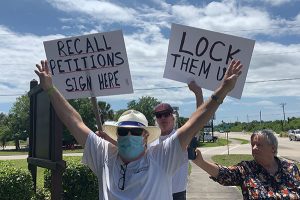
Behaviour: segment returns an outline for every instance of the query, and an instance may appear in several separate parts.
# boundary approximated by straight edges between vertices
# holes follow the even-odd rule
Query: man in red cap
[[[159,103],[154,109],[154,113],[157,124],[161,130],[161,137],[149,145],[152,146],[161,143],[176,132],[175,128],[176,126],[176,115],[174,114],[174,110],[170,104],[166,103]],[[188,177],[188,155],[187,151],[184,160],[181,166],[176,172],[173,176],[172,181],[172,186],[173,200],[186,200],[187,175]],[[195,94],[197,107],[199,107],[203,102],[203,98],[202,89],[193,81],[188,84],[189,89]]]

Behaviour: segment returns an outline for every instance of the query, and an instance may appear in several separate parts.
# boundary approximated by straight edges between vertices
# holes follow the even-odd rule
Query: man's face
[[[118,128],[118,131],[117,138],[119,138],[123,136],[131,135],[136,136],[142,136],[143,138],[144,147],[147,143],[147,141],[149,134],[145,129],[141,128]]]
[[[252,154],[255,160],[260,164],[264,162],[266,160],[275,156],[275,150],[274,146],[269,144],[266,139],[263,135],[257,135],[255,136],[254,136],[251,142],[252,150]]]
[[[173,115],[172,112],[168,111],[164,112],[160,112],[155,114],[156,120],[160,129],[161,129],[162,135],[167,135],[173,130],[174,126],[174,122],[175,120]]]

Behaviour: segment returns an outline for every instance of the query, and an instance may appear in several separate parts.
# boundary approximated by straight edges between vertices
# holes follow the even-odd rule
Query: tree
[[[123,113],[128,109],[121,109],[115,112],[113,120],[116,121],[118,120],[122,113]]]
[[[7,116],[3,113],[1,111],[0,116],[0,126],[4,124],[7,118]]]
[[[93,107],[91,102],[89,98],[83,98],[79,99],[75,99],[69,100],[69,102],[77,111],[81,116],[84,122],[91,130],[96,131],[96,119],[93,111]],[[101,101],[100,101],[98,102],[97,102],[101,113],[102,121],[103,122],[107,120],[112,120],[114,115],[112,114],[114,113],[112,109],[111,110],[111,105],[105,102]],[[64,145],[68,145],[76,143],[75,139],[66,128],[64,128],[63,135],[63,143]]]
[[[99,111],[100,109],[101,115],[101,119],[102,123],[103,123],[108,120],[113,120],[114,118],[114,112],[111,108],[111,105],[103,101],[98,101]]]
[[[148,121],[149,125],[154,125],[155,123],[155,121],[153,115],[153,110],[156,105],[160,103],[156,98],[148,96],[143,96],[141,99],[140,97],[138,101],[133,100],[129,102],[127,106],[128,108],[129,109],[133,109],[142,112],[146,117]]]
[[[8,126],[4,125],[0,125],[0,147],[1,145],[3,149],[3,151],[6,145],[6,143],[9,139],[9,130]]]
[[[9,139],[9,129],[7,125],[8,125],[8,116],[3,113],[0,113],[0,142],[1,142],[0,144],[4,150],[6,143]]]
[[[18,97],[16,101],[13,105],[9,112],[8,117],[8,125],[10,136],[11,139],[15,141],[16,150],[20,150],[19,140],[25,140],[28,136],[29,131],[30,127],[30,121],[29,112],[30,108],[29,103],[29,98],[27,95],[23,95],[19,97]]]

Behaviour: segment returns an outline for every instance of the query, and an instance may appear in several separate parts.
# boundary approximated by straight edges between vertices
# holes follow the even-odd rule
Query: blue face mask
[[[143,136],[138,136],[129,135],[125,136],[121,136],[119,137],[117,142],[118,148],[119,153],[121,157],[127,160],[131,160],[137,158],[145,149],[143,143]]]

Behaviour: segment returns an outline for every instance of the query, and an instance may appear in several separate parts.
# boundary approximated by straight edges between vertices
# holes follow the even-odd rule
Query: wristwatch
[[[216,103],[221,104],[223,103],[223,100],[222,100],[217,96],[213,94],[211,95],[211,99],[215,101]]]

